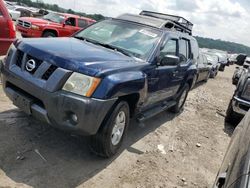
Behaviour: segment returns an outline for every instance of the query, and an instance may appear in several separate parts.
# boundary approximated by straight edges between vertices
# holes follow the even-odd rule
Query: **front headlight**
[[[73,73],[67,81],[63,87],[63,90],[66,91],[74,93],[80,95],[88,97],[92,97],[91,96],[94,92],[99,84],[101,80],[101,79],[88,76],[78,73]]]
[[[243,98],[248,99],[250,100],[250,79],[248,79],[245,85],[244,90],[242,96]]]
[[[32,25],[31,28],[35,30],[39,30],[40,28],[40,27],[36,25]]]

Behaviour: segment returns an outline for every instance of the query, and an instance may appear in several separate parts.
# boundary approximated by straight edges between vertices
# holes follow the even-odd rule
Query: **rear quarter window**
[[[87,21],[82,19],[78,19],[78,26],[82,28],[84,28],[88,26],[88,22]]]
[[[191,51],[193,54],[193,58],[195,62],[196,62],[199,56],[199,49],[198,44],[196,40],[191,40]]]
[[[1,10],[0,11],[0,16],[3,16],[3,14]]]

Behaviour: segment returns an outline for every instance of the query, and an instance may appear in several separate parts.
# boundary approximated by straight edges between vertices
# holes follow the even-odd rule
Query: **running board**
[[[171,101],[169,102],[168,102],[161,106],[158,106],[142,113],[139,113],[137,118],[136,119],[140,122],[142,122],[153,117],[154,116],[172,107],[176,105],[176,101]]]

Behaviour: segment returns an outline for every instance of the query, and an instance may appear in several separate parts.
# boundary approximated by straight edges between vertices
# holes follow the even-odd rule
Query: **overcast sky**
[[[108,16],[114,17],[124,13],[134,13],[138,14],[141,10],[148,10],[155,11],[183,16],[187,18],[195,24],[193,32],[195,35],[236,42],[250,46],[250,11],[248,11],[250,7],[250,0],[137,0],[91,0],[87,1],[81,0],[43,0],[44,2],[49,3],[57,4],[62,7],[88,13],[99,13]]]

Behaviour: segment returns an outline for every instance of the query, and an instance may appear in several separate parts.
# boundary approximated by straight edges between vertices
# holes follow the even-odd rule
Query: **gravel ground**
[[[101,187],[128,188],[165,187],[169,188],[186,187],[208,187],[212,185],[222,160],[234,128],[224,124],[224,114],[234,90],[231,79],[235,67],[231,66],[224,72],[219,74],[217,78],[209,80],[207,84],[201,84],[190,92],[184,111],[178,115],[164,112],[147,121],[144,126],[140,126],[132,120],[126,141],[121,153],[111,159],[104,159],[97,157],[89,152],[86,139],[58,131],[27,116],[14,107],[4,95],[1,88],[0,91],[0,187],[39,187],[44,188],[51,187],[55,188],[72,187]]]

